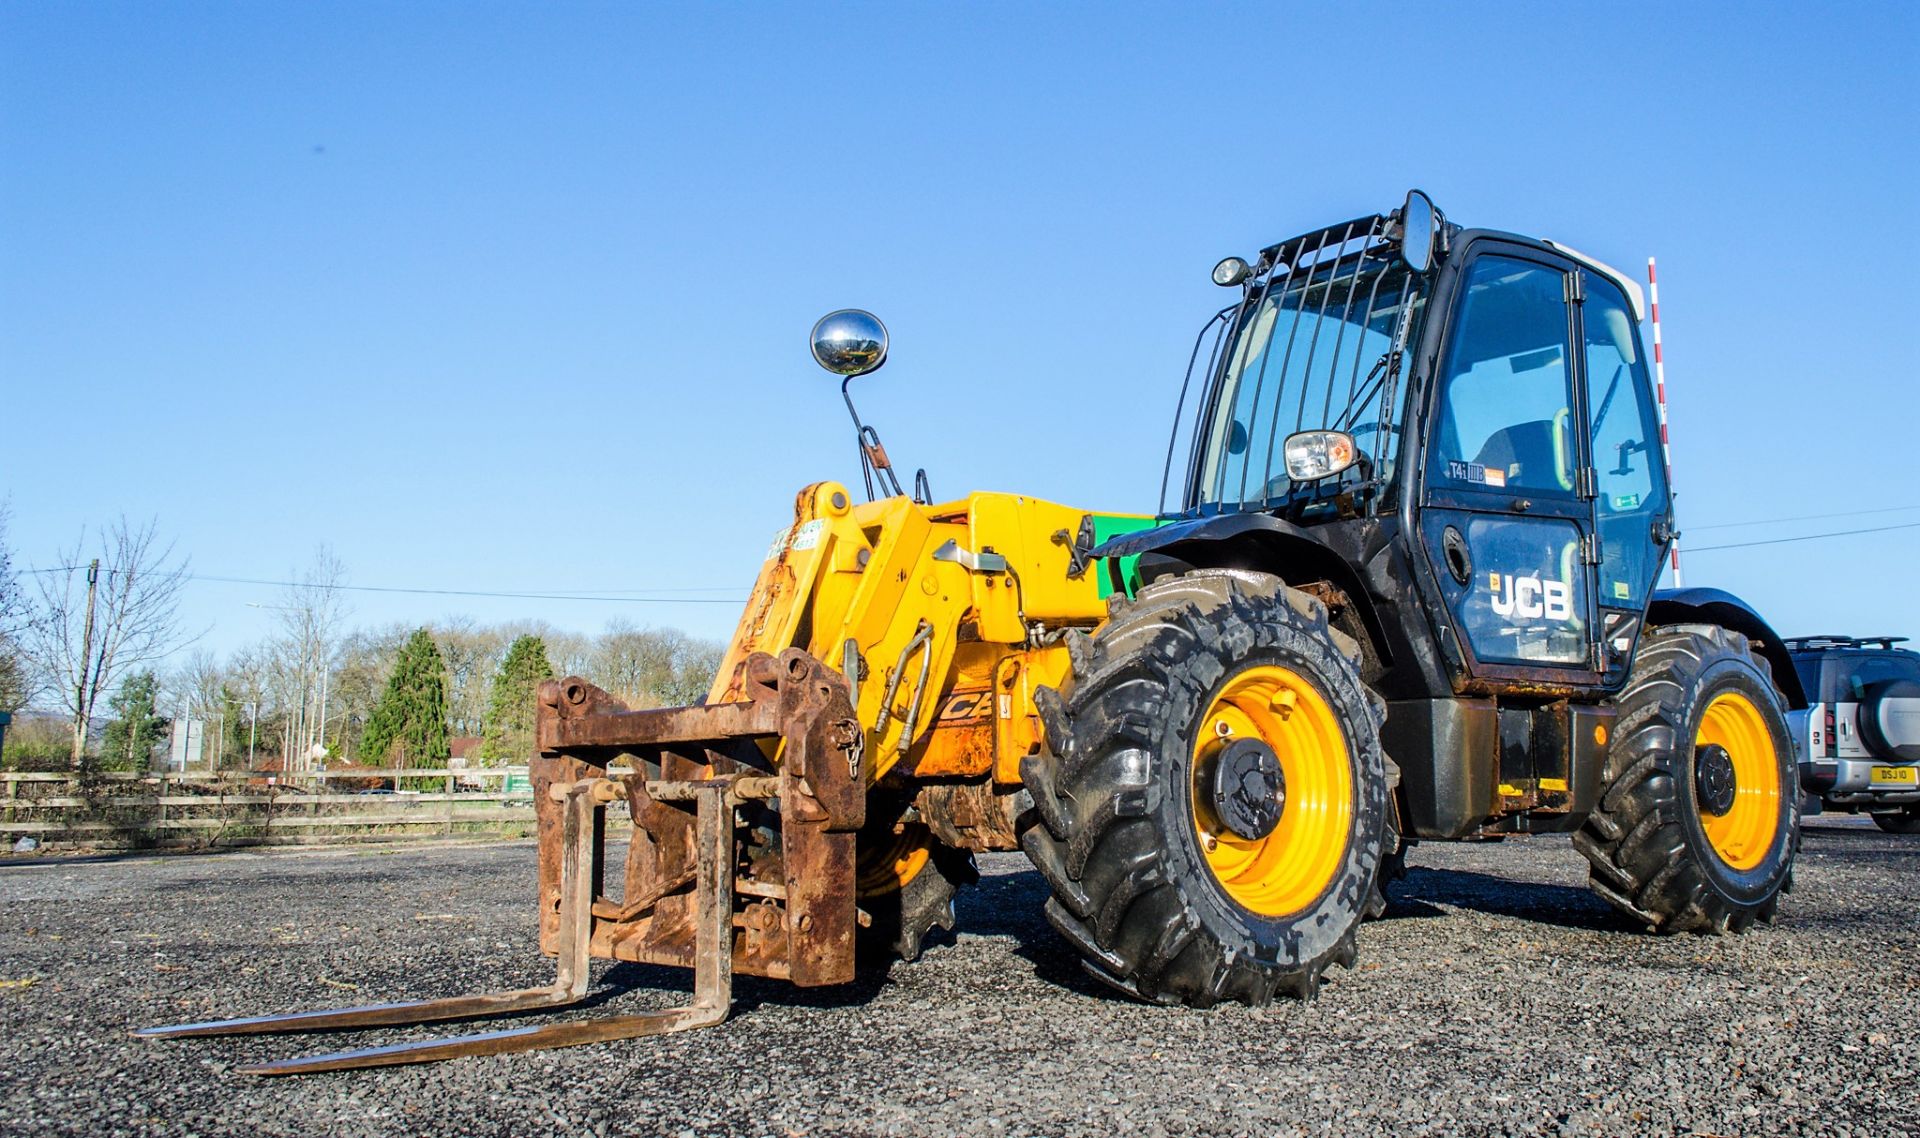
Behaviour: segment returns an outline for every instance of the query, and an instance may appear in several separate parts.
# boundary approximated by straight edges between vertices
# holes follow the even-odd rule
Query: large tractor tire
[[[925,936],[936,927],[951,930],[956,922],[953,901],[960,887],[976,882],[979,874],[971,853],[942,845],[922,822],[903,822],[884,826],[870,825],[859,837],[856,860],[856,887],[859,907],[869,915],[870,924],[859,931],[857,950],[864,963],[876,964],[895,957],[908,961],[918,959]]]
[[[1741,933],[1756,920],[1771,922],[1781,893],[1790,889],[1800,830],[1796,763],[1781,702],[1767,665],[1742,635],[1712,625],[1683,625],[1647,632],[1618,705],[1616,736],[1608,758],[1600,801],[1573,842],[1591,862],[1590,886],[1615,907],[1659,932]]]
[[[1048,748],[1023,760],[1022,774],[1036,806],[1022,818],[1022,845],[1052,889],[1045,913],[1097,978],[1144,1001],[1205,1007],[1229,999],[1260,1007],[1281,992],[1311,998],[1330,964],[1352,965],[1355,929],[1376,898],[1388,824],[1389,773],[1378,735],[1385,705],[1360,682],[1358,645],[1329,626],[1322,603],[1264,574],[1211,569],[1154,584],[1112,605],[1108,622],[1088,641],[1077,642],[1070,694],[1040,693]]]

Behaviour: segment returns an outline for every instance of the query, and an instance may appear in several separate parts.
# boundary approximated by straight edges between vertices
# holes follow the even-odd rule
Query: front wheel
[[[1780,701],[1766,664],[1740,634],[1710,625],[1685,625],[1647,632],[1618,705],[1619,734],[1609,753],[1601,798],[1574,842],[1590,861],[1590,886],[1615,907],[1659,931],[1741,932],[1756,920],[1771,921],[1781,892],[1790,888],[1800,820],[1794,755]]]
[[[1077,660],[1071,695],[1041,701],[1050,750],[1027,757],[1021,771],[1036,806],[1023,820],[1022,846],[1053,889],[1046,913],[1096,977],[1144,1000],[1204,1007],[1226,999],[1263,1006],[1278,992],[1310,997],[1327,966],[1353,962],[1355,929],[1376,897],[1387,828],[1388,770],[1377,732],[1385,707],[1360,681],[1358,645],[1330,626],[1320,602],[1263,574],[1211,569],[1151,585],[1119,604]]]
[[[908,961],[917,960],[925,937],[936,927],[952,930],[955,924],[954,899],[959,889],[977,881],[979,875],[971,852],[942,845],[925,824],[904,819],[888,822],[886,812],[872,813],[858,840],[855,871],[857,903],[870,921],[857,935],[857,951],[865,964],[878,964],[895,957]]]

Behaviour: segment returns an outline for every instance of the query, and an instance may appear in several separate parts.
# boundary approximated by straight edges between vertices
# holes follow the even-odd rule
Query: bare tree
[[[88,544],[84,532],[55,568],[39,575],[41,620],[29,635],[30,656],[55,689],[72,722],[72,763],[77,767],[83,758],[89,726],[98,701],[124,670],[158,661],[183,641],[177,615],[179,596],[186,580],[187,562],[173,560],[173,543],[161,543],[154,520],[135,526],[123,516],[99,535],[97,556],[84,561]]]
[[[245,764],[250,769],[257,760],[260,735],[260,724],[263,718],[270,718],[272,711],[267,705],[271,669],[266,656],[258,647],[249,647],[235,654],[230,660],[227,671],[234,702],[227,707],[228,716],[244,716],[246,725],[245,748],[241,748],[238,733],[234,733],[234,748],[225,758],[231,765]]]
[[[589,663],[594,647],[593,640],[582,634],[558,630],[544,624],[533,624],[523,629],[517,628],[509,630],[515,636],[523,633],[541,636],[546,644],[549,658],[557,676],[584,675],[589,671]]]
[[[13,567],[9,531],[11,516],[10,503],[0,499],[0,712],[14,712],[29,703],[36,693],[33,673],[24,659],[24,640],[34,625],[34,611]]]
[[[181,666],[164,677],[162,684],[163,703],[177,730],[192,730],[187,725],[197,721],[202,724],[203,758],[211,769],[219,765],[222,727],[227,713],[224,703],[230,676],[219,665],[211,652],[199,650],[191,654]]]
[[[484,626],[463,615],[438,622],[430,629],[447,667],[449,724],[455,735],[479,735],[482,731],[491,680],[505,654],[510,639],[499,626]]]
[[[667,707],[704,703],[726,652],[725,646],[717,642],[689,638],[681,642],[675,654],[673,680],[658,693]]]
[[[634,707],[661,706],[666,700],[665,693],[673,687],[676,657],[687,638],[679,630],[637,627],[623,620],[611,621],[589,656],[587,676],[597,685]]]
[[[340,588],[346,581],[346,566],[327,546],[321,545],[306,569],[294,574],[294,584],[287,586],[274,610],[279,614],[282,634],[275,646],[275,674],[288,715],[284,725],[288,768],[298,765],[295,759],[317,758],[325,746],[331,681],[340,627],[348,611]]]
[[[364,726],[385,687],[401,646],[414,626],[395,623],[371,630],[356,630],[344,638],[337,655],[330,700],[337,709],[335,721],[340,754],[351,761],[355,756],[359,728]]]
[[[162,544],[153,521],[135,527],[123,515],[98,538],[99,556],[86,561],[86,532],[60,557],[61,565],[40,575],[40,620],[29,634],[29,655],[55,688],[73,723],[73,766],[78,766],[86,749],[86,730],[102,697],[122,671],[155,662],[180,644],[179,604],[186,577],[186,560],[173,561],[173,542]]]

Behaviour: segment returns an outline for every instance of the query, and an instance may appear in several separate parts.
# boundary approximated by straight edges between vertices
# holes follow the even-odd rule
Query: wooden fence
[[[456,835],[517,837],[533,834],[536,816],[526,767],[289,772],[0,773],[0,836],[9,848],[22,837],[33,837],[41,849],[111,849],[329,843]],[[346,788],[387,779],[404,790],[355,790]],[[616,805],[608,809],[609,831],[625,824],[625,812]]]

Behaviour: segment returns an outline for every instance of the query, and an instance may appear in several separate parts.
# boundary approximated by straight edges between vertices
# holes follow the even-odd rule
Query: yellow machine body
[[[850,678],[858,720],[866,732],[862,772],[865,782],[942,779],[1018,783],[1018,761],[1033,749],[1041,733],[1032,698],[1038,686],[1059,686],[1071,670],[1063,632],[1094,627],[1107,615],[1098,563],[1085,557],[1088,512],[1021,495],[979,492],[953,502],[927,505],[900,496],[856,505],[843,485],[826,481],[808,486],[796,497],[794,522],[774,539],[707,700],[710,705],[740,700],[749,656],[799,647]]]

